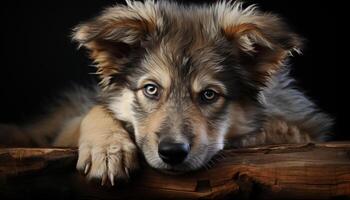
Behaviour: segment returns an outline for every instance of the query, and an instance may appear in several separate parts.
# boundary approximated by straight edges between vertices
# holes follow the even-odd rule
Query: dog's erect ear
[[[274,72],[283,65],[283,61],[294,52],[299,53],[302,46],[302,41],[297,34],[293,33],[290,29],[280,18],[275,15],[262,13],[256,10],[254,6],[251,6],[245,9],[241,9],[241,4],[237,4],[232,7],[233,15],[240,11],[240,15],[233,20],[231,20],[232,14],[228,13],[222,17],[221,25],[224,36],[231,42],[238,47],[241,61],[249,70],[253,70],[258,74],[260,78],[266,78],[266,75],[272,74]]]
[[[104,87],[108,85],[112,76],[118,73],[129,60],[128,56],[134,50],[139,49],[142,41],[143,40],[156,29],[156,23],[161,19],[156,16],[155,5],[151,0],[146,3],[127,1],[127,5],[117,5],[107,9],[99,16],[85,23],[80,24],[75,28],[72,36],[74,41],[78,42],[80,46],[87,48],[90,52],[90,57],[97,65],[99,73],[102,79],[101,83]]]

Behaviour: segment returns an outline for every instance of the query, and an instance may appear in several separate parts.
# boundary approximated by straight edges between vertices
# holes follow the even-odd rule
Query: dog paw
[[[254,134],[250,134],[244,135],[232,141],[231,142],[229,145],[230,147],[237,148],[253,147],[256,146],[266,144],[266,133],[262,131],[262,132]]]
[[[104,144],[99,144],[95,142],[91,143],[87,142],[82,142],[79,147],[79,156],[77,164],[77,169],[85,174],[89,180],[92,179],[96,179],[101,181],[101,185],[105,185],[109,181],[113,186],[116,178],[117,180],[124,179],[129,179],[129,173],[133,171],[138,168],[137,149],[135,145],[132,141],[123,140],[117,135],[113,135],[104,142]]]
[[[123,127],[119,121],[114,119],[100,106],[94,106],[81,122],[79,142],[79,155],[77,165],[77,169],[81,171],[86,175],[88,179],[95,179],[100,180],[102,185],[106,184],[109,180],[112,186],[114,184],[115,180],[128,179],[129,173],[138,168],[137,147],[131,139],[128,132]]]

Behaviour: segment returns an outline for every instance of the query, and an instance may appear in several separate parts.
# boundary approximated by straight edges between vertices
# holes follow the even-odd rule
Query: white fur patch
[[[135,98],[134,95],[134,93],[130,90],[126,88],[121,92],[122,94],[123,95],[116,97],[112,98],[112,99],[109,105],[109,109],[114,113],[116,118],[125,121],[132,122],[133,120],[133,116],[132,105]]]

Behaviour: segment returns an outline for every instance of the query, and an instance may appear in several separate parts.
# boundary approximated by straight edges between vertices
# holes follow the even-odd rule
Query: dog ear
[[[300,37],[289,29],[289,28],[281,19],[274,15],[270,14],[265,14],[255,11],[253,7],[251,7],[247,10],[243,10],[241,18],[234,24],[226,24],[223,28],[223,33],[228,40],[238,47],[239,56],[240,63],[253,73],[258,82],[264,82],[267,77],[272,74],[282,66],[284,61],[294,52],[300,53],[300,50],[302,46],[302,41]]]
[[[140,49],[142,41],[155,30],[156,24],[160,19],[156,17],[155,7],[152,1],[145,3],[131,1],[127,1],[127,5],[117,5],[107,9],[99,16],[85,23],[80,24],[74,29],[72,37],[74,41],[78,42],[80,47],[82,46],[88,49],[92,60],[96,63],[98,69],[98,73],[101,77],[101,84],[104,86],[108,86],[111,79],[114,75],[119,73],[122,69],[129,61],[129,56],[132,52]]]

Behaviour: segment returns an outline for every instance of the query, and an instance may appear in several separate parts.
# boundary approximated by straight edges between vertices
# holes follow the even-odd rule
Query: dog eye
[[[205,103],[212,103],[216,101],[218,97],[218,95],[214,90],[208,89],[203,91],[202,91],[200,95],[201,100]]]
[[[159,89],[157,85],[153,84],[147,84],[146,86],[145,84],[143,91],[144,95],[148,97],[153,99],[157,99],[159,96]]]

